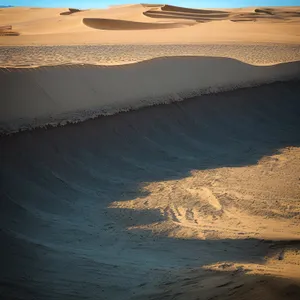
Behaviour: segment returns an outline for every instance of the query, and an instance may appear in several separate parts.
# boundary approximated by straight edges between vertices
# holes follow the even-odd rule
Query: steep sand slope
[[[155,18],[172,18],[193,19],[199,22],[206,22],[220,20],[243,21],[254,21],[254,22],[263,20],[271,22],[277,22],[292,21],[299,22],[300,14],[300,9],[297,7],[264,8],[260,8],[236,9],[228,10],[230,9],[220,10],[190,9],[186,8],[167,5],[163,6],[145,11],[144,14],[150,17]]]
[[[212,95],[120,114],[65,127],[33,131],[0,138],[1,148],[1,162],[0,263],[4,271],[0,272],[1,298],[9,300],[53,299],[154,300],[194,300],[198,299],[247,300],[257,299],[276,300],[298,300],[300,295],[300,242],[299,202],[300,142],[299,132],[300,122],[299,82],[287,82]],[[23,73],[14,73],[15,83],[22,81]],[[44,71],[36,69],[27,72],[38,73],[45,79]]]
[[[17,47],[0,47],[0,129],[2,133],[26,131],[0,137],[1,166],[0,171],[0,294],[3,299],[81,300],[86,299],[117,300],[300,300],[300,294],[300,101],[300,85],[299,8],[254,8],[211,10],[191,9],[166,5],[142,5],[113,6],[106,10],[11,8],[0,10],[0,43]],[[106,66],[137,61],[145,62],[120,66]],[[164,57],[190,54],[197,57]],[[72,46],[43,46],[63,44]],[[64,127],[48,128],[60,124]],[[80,65],[86,63],[102,65]],[[82,121],[99,116],[94,120]]]
[[[300,43],[300,18],[299,7],[259,8],[212,10],[189,9],[167,5],[128,5],[104,9],[79,11],[74,9],[63,9],[9,8],[1,9],[0,14],[1,21],[0,26],[12,26],[12,31],[17,32],[20,36],[1,36],[1,45],[26,45],[85,44],[89,43],[100,44],[119,44],[123,43],[130,44],[145,43],[149,44],[158,43],[201,43],[212,42],[216,43],[233,42],[242,42],[255,43],[262,42],[285,43]],[[91,20],[86,27],[84,20]],[[127,28],[128,32],[124,33]]]
[[[78,122],[101,115],[107,115],[153,105],[180,101],[193,96],[229,90],[279,81],[294,80],[300,79],[300,61],[270,66],[253,66],[233,59],[213,57],[174,57],[172,58],[159,59],[121,66],[57,66],[33,69],[1,69],[0,77],[2,84],[0,88],[2,99],[0,106],[0,118],[1,132],[10,132],[48,125],[54,126],[71,122]]]

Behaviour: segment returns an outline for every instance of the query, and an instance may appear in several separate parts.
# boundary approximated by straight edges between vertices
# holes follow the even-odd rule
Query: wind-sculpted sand
[[[12,26],[10,25],[2,25],[4,26],[0,26],[0,36],[18,36],[19,34],[19,33],[12,30]]]
[[[89,18],[85,18],[84,17],[83,22],[86,26],[96,29],[109,30],[142,30],[159,29],[176,28],[188,26],[190,26],[193,24],[187,22],[168,23],[160,23],[140,22],[136,22],[124,20],[108,19]]]
[[[9,133],[32,128],[48,126],[55,126],[79,122],[102,115],[110,115],[124,111],[135,110],[143,107],[181,101],[194,96],[232,90],[239,88],[255,86],[278,81],[300,80],[300,61],[267,66],[255,66],[228,58],[212,57],[171,57],[169,58],[159,58],[134,64],[119,66],[56,66],[33,69],[29,68],[19,69],[0,69],[0,79],[2,83],[0,91],[3,98],[0,104],[0,133]]]
[[[300,72],[299,7],[260,7],[233,9],[194,9],[166,5],[143,4],[116,6],[101,10],[18,8],[0,9],[0,227],[0,298],[11,300],[53,299],[62,300],[86,299],[121,300],[299,300],[300,295]]]
[[[1,36],[1,45],[43,45],[116,44],[161,44],[214,43],[284,43],[299,44],[300,18],[300,12],[299,7],[285,7],[226,9],[220,10],[192,9],[167,5],[153,5],[142,4],[138,5],[128,5],[111,7],[107,9],[97,9],[81,10],[73,8],[38,9],[17,7],[13,8],[5,8],[0,11],[0,26],[10,25],[20,36]]]
[[[163,6],[145,11],[144,14],[149,17],[157,18],[191,19],[200,22],[206,22],[219,20],[242,21],[252,21],[254,22],[263,20],[272,22],[273,21],[281,22],[286,21],[294,21],[299,22],[300,15],[300,11],[298,7],[296,8],[289,7],[283,8],[259,8],[253,9],[251,8],[247,9],[219,10],[191,9],[179,7],[168,5]]]
[[[68,10],[60,13],[60,15],[69,15],[85,11],[83,10],[82,10],[74,8],[69,8]]]
[[[203,57],[217,57],[232,58],[251,65],[264,66],[296,61],[300,61],[300,46],[296,44],[295,45],[275,44],[270,43],[261,45],[253,44],[171,44],[165,45],[151,44],[142,44],[98,45],[92,45],[36,46],[20,46],[16,47],[10,46],[0,48],[0,66],[9,68],[20,67],[24,68],[31,67],[63,65],[77,64],[92,65],[123,65],[150,60],[155,58],[176,57]]]
[[[5,271],[0,274],[1,294],[5,299],[83,299],[130,299],[249,299],[258,298],[270,300],[299,299],[300,293],[299,250],[300,225],[299,186],[300,162],[299,144],[300,113],[299,98],[299,81],[295,81],[208,95],[176,103],[141,109],[59,128],[38,130],[1,138],[1,250],[0,261]]]

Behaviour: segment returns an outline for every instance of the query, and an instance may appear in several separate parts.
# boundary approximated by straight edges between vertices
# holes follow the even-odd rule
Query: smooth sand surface
[[[0,69],[0,81],[3,83],[0,88],[2,99],[0,103],[0,133],[8,133],[48,125],[54,126],[71,122],[78,122],[101,115],[111,115],[122,111],[135,110],[142,107],[181,101],[194,96],[231,90],[244,87],[255,86],[278,81],[300,80],[300,62],[294,62],[278,64],[271,66],[255,66],[228,58],[212,57],[172,57],[168,58],[160,58],[123,66],[57,66],[40,68],[8,69]]]
[[[181,27],[190,26],[193,24],[191,23],[179,23],[181,22],[173,23],[157,23],[143,22],[139,22],[123,20],[96,18],[84,18],[82,23],[89,27],[96,29],[107,30],[143,30],[177,28]]]
[[[18,7],[14,8],[3,8],[0,12],[0,26],[12,26],[12,31],[20,36],[7,33],[1,37],[0,45],[47,45],[94,44],[132,44],[145,43],[149,44],[176,43],[206,43],[210,42],[217,43],[239,42],[256,43],[300,43],[300,12],[299,7],[252,8],[213,10],[189,9],[167,5],[127,5],[95,10],[81,10],[62,8],[46,9]]]
[[[300,56],[300,28],[299,7],[281,7],[229,9],[193,9],[164,5],[118,5],[105,10],[15,8],[0,9],[0,149],[1,158],[0,177],[0,294],[3,299],[114,300],[296,300],[300,299]]]

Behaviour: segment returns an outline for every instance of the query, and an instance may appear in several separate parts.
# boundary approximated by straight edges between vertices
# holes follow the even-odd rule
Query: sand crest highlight
[[[300,44],[298,33],[300,29],[300,12],[299,7],[258,7],[223,9],[194,9],[168,5],[135,4],[129,5],[112,6],[107,9],[94,9],[82,10],[74,8],[35,8],[15,7],[5,8],[0,11],[1,26],[11,25],[14,32],[19,34],[7,33],[1,35],[1,44],[6,46],[21,45],[47,45],[126,44],[159,44],[220,43],[269,43]],[[101,34],[97,31],[101,29]]]
[[[287,63],[270,66],[253,66],[233,59],[212,57],[175,57],[171,58],[160,58],[129,65],[117,66],[62,66],[44,67],[32,69],[1,69],[0,79],[3,83],[0,88],[1,95],[3,95],[0,108],[0,116],[1,132],[15,132],[20,130],[49,125],[54,126],[61,125],[71,122],[79,122],[102,115],[109,115],[143,107],[183,100],[194,96],[275,82],[296,79],[300,78],[300,62]]]

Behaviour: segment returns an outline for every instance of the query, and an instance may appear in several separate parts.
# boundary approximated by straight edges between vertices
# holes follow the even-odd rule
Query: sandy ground
[[[50,9],[28,8],[5,8],[0,10],[0,32],[2,31],[0,38],[1,45],[59,45],[82,44],[153,44],[222,43],[285,43],[300,44],[300,14],[299,7],[259,8],[253,7],[249,8],[225,10],[204,10],[188,9],[166,5],[128,5],[102,10],[96,10],[76,11],[65,8]]]
[[[17,124],[17,132],[24,125],[25,132],[0,137],[1,148],[0,188],[0,264],[6,272],[0,272],[0,296],[4,299],[42,299],[203,300],[263,299],[270,300],[300,299],[300,79],[300,11],[298,7],[197,10],[164,5],[126,5],[103,10],[8,8],[0,9],[0,74],[1,78],[0,129]],[[153,104],[169,103],[98,118],[77,124],[69,124],[63,127],[27,130],[38,125],[46,114],[48,126],[59,114],[73,111],[75,120],[80,121],[94,116],[89,108],[122,110],[142,107],[150,99]],[[212,93],[229,84],[237,86],[249,80],[273,84],[189,98],[201,87]],[[175,99],[184,101],[171,103]]]
[[[1,138],[1,244],[1,264],[7,271],[0,274],[2,296],[6,299],[79,299],[131,299],[280,299],[300,299],[300,261],[299,176],[300,172],[299,131],[299,82],[288,82],[204,96],[177,103],[143,109],[58,128],[28,132]]]
[[[256,66],[229,58],[215,57],[169,57],[167,58],[158,58],[133,64],[116,66],[70,65],[64,65],[30,68],[0,68],[0,81],[3,83],[0,88],[2,99],[0,103],[0,134],[7,134],[25,130],[47,126],[56,126],[80,122],[103,115],[111,115],[122,112],[139,109],[143,107],[182,101],[191,97],[249,87],[281,81],[300,80],[300,61],[271,65]]]
[[[106,66],[109,65],[121,65],[134,63],[158,58],[191,56],[189,57],[222,57],[235,59],[248,64],[259,66],[271,65],[296,61],[300,61],[300,45],[295,44],[291,45],[281,44],[240,44],[184,44],[160,45],[156,44],[116,45],[104,45],[42,46],[4,46],[0,47],[0,66],[12,68],[17,67],[21,68],[32,67],[75,64],[98,65]]]

